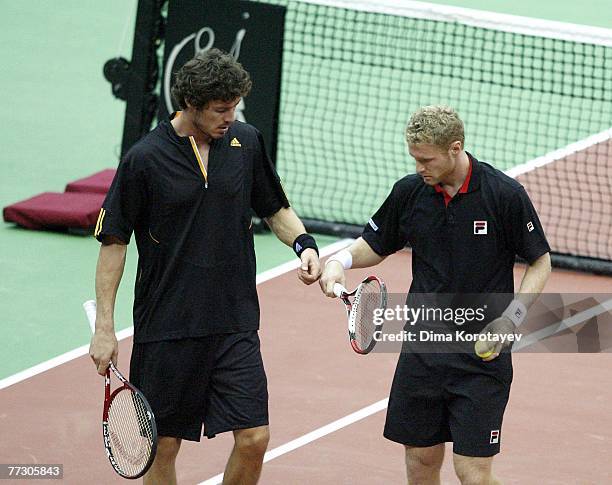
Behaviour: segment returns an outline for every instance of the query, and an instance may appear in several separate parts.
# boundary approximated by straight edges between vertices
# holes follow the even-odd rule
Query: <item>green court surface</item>
[[[62,191],[66,183],[116,165],[121,139],[125,104],[112,96],[110,84],[102,77],[102,65],[117,54],[130,59],[135,15],[136,0],[63,0],[60,4],[43,0],[16,1],[0,0],[0,56],[3,60],[0,94],[4,122],[0,140],[0,204],[4,206],[45,191]],[[27,231],[2,222],[0,226],[0,329],[2,340],[0,379],[85,344],[89,338],[81,307],[82,301],[93,297],[93,283],[98,244],[90,238],[47,232]],[[578,3],[549,0],[538,2],[522,0],[511,2],[476,0],[449,0],[446,4],[611,28],[612,18],[603,14],[609,10],[607,0],[589,0]],[[137,254],[132,244],[117,304],[117,329],[128,327]],[[293,253],[269,235],[256,236],[258,267],[261,271],[294,258]],[[318,242],[322,246],[335,240],[321,237]],[[314,194],[323,202],[330,192]]]
[[[3,355],[0,371],[1,379],[87,343],[90,337],[89,331],[81,305],[83,301],[94,298],[94,277],[99,244],[92,238],[48,232],[34,232],[5,225],[0,232],[3,248],[0,258],[0,265],[5,276],[0,286],[2,313],[2,327]],[[131,308],[137,257],[135,244],[130,244],[125,270],[118,294],[116,309],[116,331],[131,326]],[[255,236],[258,269],[259,273],[296,258],[293,251],[276,239],[274,235],[268,233]],[[331,237],[317,236],[318,245],[322,247],[337,240]]]
[[[505,14],[586,25],[608,28],[612,28],[612,15],[601,15],[605,12],[609,12],[610,6],[609,0],[588,0],[581,2],[546,0],[541,1],[525,0],[428,0],[432,3],[479,10],[483,10]]]

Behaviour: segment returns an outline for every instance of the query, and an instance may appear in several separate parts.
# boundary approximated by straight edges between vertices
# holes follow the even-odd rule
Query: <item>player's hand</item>
[[[516,328],[514,324],[509,318],[502,316],[492,321],[484,327],[480,334],[490,339],[477,341],[475,345],[475,353],[486,362],[491,361],[498,357],[503,349],[512,346],[513,340],[506,337],[515,334]],[[506,336],[503,342],[501,338],[494,340],[489,338],[494,335],[500,336]]]
[[[114,331],[96,330],[96,331],[91,340],[89,351],[89,354],[97,369],[97,373],[104,376],[111,360],[116,366],[118,353],[118,343]]]
[[[319,258],[316,251],[311,248],[306,248],[301,254],[301,265],[298,269],[298,278],[305,284],[309,285],[318,280],[321,274],[321,267]]]
[[[323,292],[326,296],[334,298],[335,296],[333,289],[335,283],[339,283],[343,286],[345,286],[346,281],[344,269],[339,261],[334,260],[325,265],[323,272],[319,281],[320,286]]]

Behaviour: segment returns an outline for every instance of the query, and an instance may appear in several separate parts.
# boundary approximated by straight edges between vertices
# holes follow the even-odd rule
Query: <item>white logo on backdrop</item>
[[[170,89],[171,76],[175,62],[182,49],[193,40],[194,56],[207,51],[213,47],[215,39],[215,33],[213,29],[209,27],[204,27],[196,33],[192,33],[183,39],[173,47],[168,58],[164,74],[164,99],[167,111],[170,113],[174,111]],[[229,53],[237,60],[240,54],[241,45],[247,30],[243,28],[237,31],[233,45]],[[244,111],[245,105],[243,98],[236,108],[236,119],[245,122]],[[202,43],[202,39],[205,34],[208,40],[204,46]]]

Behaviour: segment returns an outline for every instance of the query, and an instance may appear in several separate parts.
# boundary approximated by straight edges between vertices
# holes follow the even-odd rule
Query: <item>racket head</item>
[[[103,432],[104,444],[108,458],[115,472],[126,479],[136,479],[141,477],[148,471],[154,460],[157,447],[157,430],[153,412],[148,402],[143,394],[123,378],[123,385],[115,390],[105,402],[103,416]],[[109,379],[109,370],[106,378]],[[114,372],[119,373],[114,368]]]
[[[357,288],[354,293],[355,297],[352,303],[349,315],[348,327],[350,342],[353,349],[356,353],[364,355],[368,353],[374,348],[376,341],[374,337],[376,331],[382,330],[382,324],[376,324],[374,320],[374,312],[377,310],[385,310],[387,306],[387,290],[383,281],[379,278],[375,276],[367,276]]]

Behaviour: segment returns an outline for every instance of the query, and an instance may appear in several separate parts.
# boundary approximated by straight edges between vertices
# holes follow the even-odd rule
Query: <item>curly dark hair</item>
[[[198,55],[184,64],[175,74],[175,82],[171,90],[172,95],[182,110],[186,109],[188,104],[198,109],[204,108],[210,101],[230,101],[237,98],[247,96],[251,89],[252,84],[249,74],[231,55],[215,48]]]

